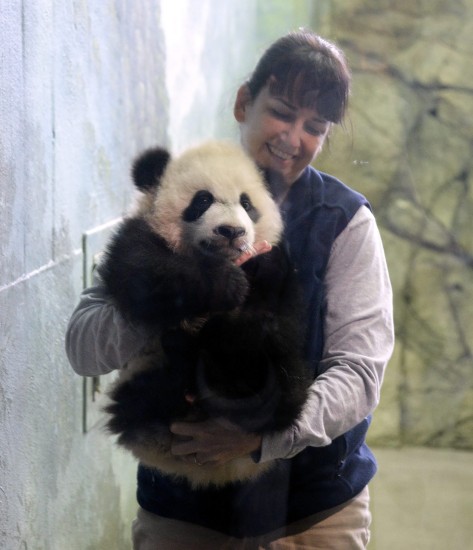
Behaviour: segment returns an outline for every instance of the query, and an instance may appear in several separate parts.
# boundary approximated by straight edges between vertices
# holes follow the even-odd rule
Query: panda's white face
[[[188,207],[184,211],[182,215],[183,224],[182,239],[191,248],[199,248],[204,251],[212,253],[217,252],[223,253],[231,257],[237,257],[243,252],[250,250],[255,240],[255,225],[260,217],[258,210],[254,207],[248,194],[244,192],[237,197],[238,203],[234,200],[231,202],[222,197],[214,196],[208,189],[197,191]]]
[[[167,241],[171,248],[181,253],[197,248],[210,253],[222,253],[235,259],[244,251],[251,249],[255,242],[266,240],[271,243],[278,243],[282,229],[282,223],[279,210],[266,188],[262,175],[240,147],[223,142],[210,142],[185,152],[182,156],[170,161],[157,189],[152,208],[147,218],[152,227]]]

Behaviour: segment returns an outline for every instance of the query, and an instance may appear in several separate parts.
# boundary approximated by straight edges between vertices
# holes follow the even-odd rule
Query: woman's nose
[[[285,141],[287,145],[291,146],[293,148],[298,148],[301,142],[302,134],[303,130],[302,126],[296,123],[291,123],[286,129],[284,133],[285,137]]]

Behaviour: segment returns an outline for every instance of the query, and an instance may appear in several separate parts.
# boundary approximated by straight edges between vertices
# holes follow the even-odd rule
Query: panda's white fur
[[[102,269],[102,274],[110,292],[125,315],[135,321],[135,313],[125,304],[127,296],[141,270],[153,269],[145,267],[153,252],[135,252],[141,245],[140,236],[133,227],[126,224],[144,221],[149,230],[143,231],[146,238],[158,236],[164,240],[171,252],[163,259],[156,257],[156,270],[162,269],[166,276],[166,262],[182,261],[195,262],[194,251],[206,253],[205,243],[212,242],[213,251],[227,258],[227,269],[222,288],[234,285],[236,294],[240,293],[239,303],[244,304],[247,283],[242,270],[233,265],[233,260],[256,243],[264,240],[275,245],[280,241],[283,225],[279,210],[268,189],[262,173],[240,147],[226,142],[211,141],[198,146],[167,162],[164,171],[157,176],[158,181],[143,185],[137,207],[110,247]],[[119,419],[116,424],[110,422],[109,427],[112,432],[120,435],[118,442],[129,450],[145,465],[159,469],[167,474],[186,478],[192,486],[222,485],[255,477],[270,467],[272,463],[256,464],[251,457],[238,458],[222,466],[206,465],[202,466],[177,459],[170,453],[171,435],[166,425],[158,422],[138,429],[133,428],[126,434],[128,420]],[[110,393],[113,404],[107,410],[117,418],[122,413],[127,418],[128,411],[119,408],[123,397],[119,392],[128,384],[133,384],[149,372],[158,374],[166,360],[159,330],[157,335],[137,357],[131,359],[121,373],[118,381]],[[291,419],[298,414],[306,395],[304,378],[298,370],[297,345],[289,341],[298,321],[297,317],[287,322],[281,317],[276,338],[281,341],[282,355],[287,354],[285,347],[297,364],[294,368],[284,363],[281,368],[283,380],[293,375],[299,387],[284,414]],[[189,222],[183,214],[197,193],[204,190],[212,195],[213,202],[203,215]],[[214,313],[209,312],[200,319],[186,317],[180,321],[180,328],[189,333],[197,332]],[[241,235],[233,239],[223,239],[216,229],[222,225],[242,228]],[[272,385],[265,388],[266,396],[256,395],[251,406],[258,410],[257,399],[267,402],[272,402]],[[253,208],[250,214],[242,205],[242,193],[250,197]],[[229,321],[237,320],[242,305],[228,312]],[[254,314],[250,311],[245,314],[258,325],[259,310]],[[280,382],[274,393],[282,400]],[[247,335],[239,344],[239,350],[247,344]],[[137,257],[127,265],[129,253]],[[156,394],[155,399],[173,399],[169,395],[164,398]],[[201,384],[199,389],[205,393],[209,389]],[[140,188],[140,183],[135,175],[135,184]],[[243,408],[246,399],[240,399]],[[294,373],[284,372],[293,368]]]

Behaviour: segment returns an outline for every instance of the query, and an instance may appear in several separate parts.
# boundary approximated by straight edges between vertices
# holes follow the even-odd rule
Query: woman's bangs
[[[297,106],[303,108],[316,108],[317,104],[317,98],[320,90],[319,83],[311,74],[295,68],[288,67],[286,71],[282,70],[278,71],[279,74],[273,74],[269,84],[269,90],[271,95],[285,97],[292,103]]]

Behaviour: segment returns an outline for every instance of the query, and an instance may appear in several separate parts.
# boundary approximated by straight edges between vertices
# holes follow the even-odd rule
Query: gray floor
[[[379,465],[379,472],[370,486],[373,518],[372,535],[369,550],[473,550],[473,452],[467,452],[418,448],[404,449],[374,449]]]

